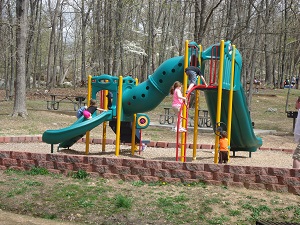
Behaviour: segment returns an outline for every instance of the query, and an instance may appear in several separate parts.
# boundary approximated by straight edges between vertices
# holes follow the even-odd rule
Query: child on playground
[[[197,76],[201,76],[200,77],[202,81],[206,87],[208,86],[200,69],[200,68],[194,66],[190,66],[185,69],[185,73],[188,75],[189,85],[189,86],[186,93],[187,93],[196,85],[197,81]]]
[[[110,108],[111,110],[112,104],[113,93],[110,91],[108,91],[108,94],[106,96],[108,100],[108,106],[107,104],[109,110]]]
[[[172,108],[174,112],[177,116],[177,123],[179,119],[180,129],[179,127],[179,132],[186,132],[186,129],[183,128],[181,123],[181,119],[178,117],[181,117],[181,115],[178,115],[182,104],[186,99],[187,98],[183,97],[181,89],[182,88],[182,84],[178,81],[175,81],[170,90],[170,94],[173,96],[172,107]],[[175,126],[175,131],[177,132],[176,128]]]
[[[79,119],[83,114],[83,113],[87,108],[87,106],[83,106],[79,108],[76,114],[76,117]]]
[[[92,99],[90,101],[90,105],[83,113],[83,114],[86,119],[91,119],[94,112],[97,110],[101,112],[105,111],[107,111],[101,108],[98,108],[96,105],[96,100]]]
[[[219,141],[219,161],[218,163],[220,164],[225,163],[225,165],[228,161],[228,142],[227,133],[226,131],[222,131],[221,133],[221,137]]]

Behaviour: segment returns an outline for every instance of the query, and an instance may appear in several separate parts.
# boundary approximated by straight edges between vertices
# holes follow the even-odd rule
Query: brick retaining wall
[[[287,192],[300,195],[300,169],[240,166],[219,164],[205,164],[189,162],[164,161],[143,159],[123,159],[120,157],[108,157],[73,155],[66,155],[53,153],[46,154],[38,153],[7,151],[0,151],[0,169],[4,170],[10,168],[20,170],[27,170],[34,166],[46,168],[49,172],[67,174],[72,171],[84,170],[94,177],[101,177],[109,179],[121,179],[127,181],[136,181],[140,180],[146,183],[160,181],[171,183],[182,182],[189,183],[202,181],[208,184],[241,187],[249,189],[263,189],[280,192]],[[0,137],[0,142],[36,142],[41,141],[41,137]],[[100,140],[90,140],[97,142]]]

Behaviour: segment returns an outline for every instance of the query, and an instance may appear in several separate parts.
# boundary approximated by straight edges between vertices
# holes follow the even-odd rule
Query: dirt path
[[[78,223],[68,222],[62,222],[51,220],[44,219],[32,217],[24,215],[17,214],[9,212],[6,212],[2,210],[0,210],[0,217],[1,225],[45,225],[75,225],[75,224],[79,225]]]

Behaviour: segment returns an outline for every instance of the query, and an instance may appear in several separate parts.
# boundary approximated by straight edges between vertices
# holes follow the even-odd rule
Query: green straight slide
[[[110,110],[108,111],[102,112],[101,114],[97,115],[96,114],[97,112],[94,113],[92,118],[88,120],[86,119],[82,116],[76,122],[69,126],[61,129],[55,130],[46,130],[43,134],[42,138],[43,142],[50,144],[56,144],[61,143],[59,147],[69,147],[73,144],[80,138],[85,135],[86,132],[91,130],[102,123],[106,121],[108,121],[112,119],[112,111]]]

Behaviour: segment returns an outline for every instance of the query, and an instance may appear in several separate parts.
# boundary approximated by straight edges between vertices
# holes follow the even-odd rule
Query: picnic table
[[[204,110],[200,109],[198,111],[198,127],[211,127],[211,121],[209,115],[208,110]],[[189,125],[192,126],[194,125],[194,117],[190,117],[189,120]]]
[[[173,111],[171,115],[170,111],[171,107],[164,107],[164,114],[161,114],[159,118],[159,123],[162,124],[168,123],[169,124],[173,124],[174,122],[174,116],[176,116]]]
[[[159,123],[162,124],[173,124],[175,119],[177,118],[177,117],[171,109],[173,108],[169,107],[164,107],[164,114],[159,115]],[[211,123],[210,118],[208,112],[208,110],[204,110],[200,109],[198,111],[198,126],[201,127],[211,127]],[[192,126],[193,126],[194,123],[193,122],[194,117],[189,117],[189,125]]]
[[[293,118],[293,132],[295,128],[296,119],[298,115],[298,111],[286,111],[287,115],[287,118]]]
[[[77,96],[67,95],[55,94],[51,94],[50,97],[52,99],[48,100],[47,101],[47,109],[50,110],[58,110],[60,105],[60,103],[69,103],[73,104],[73,107],[74,111],[77,111],[80,107],[85,105],[86,103],[84,102],[86,98],[85,96]]]

